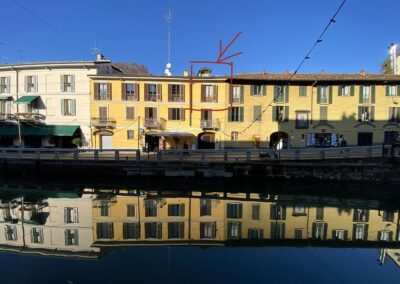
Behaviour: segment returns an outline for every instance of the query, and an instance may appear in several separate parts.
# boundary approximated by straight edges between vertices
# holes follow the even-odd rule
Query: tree
[[[390,56],[388,56],[383,62],[381,65],[380,70],[382,74],[392,74],[394,73],[393,70]]]
[[[148,75],[150,74],[147,67],[145,65],[139,64],[133,61],[131,63],[119,62],[113,64],[113,65],[121,70],[124,74],[131,75]]]

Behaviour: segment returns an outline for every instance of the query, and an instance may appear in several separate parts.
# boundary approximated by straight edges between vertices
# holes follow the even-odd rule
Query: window
[[[155,107],[145,107],[145,118],[148,119],[157,119],[157,108]]]
[[[307,129],[309,126],[309,122],[308,117],[309,113],[307,112],[296,112],[296,128],[299,129]]]
[[[270,233],[270,238],[273,239],[284,239],[285,237],[285,223],[279,222],[271,222]]]
[[[145,238],[148,239],[161,239],[162,237],[162,223],[160,222],[146,222],[145,225]]]
[[[394,222],[394,211],[390,211],[384,210],[382,213],[382,220],[386,222]]]
[[[185,109],[183,108],[169,108],[168,111],[168,119],[172,121],[181,121],[185,120]]]
[[[354,86],[346,85],[341,85],[343,86],[338,86],[338,96],[354,96]]]
[[[95,100],[111,100],[111,83],[95,83],[94,86],[95,96]]]
[[[317,239],[321,240],[326,239],[326,231],[325,229],[327,228],[326,223],[322,222],[316,222],[312,224],[312,237],[313,239]]]
[[[168,225],[168,239],[183,239],[184,237],[184,222],[169,222]]]
[[[169,204],[168,207],[168,216],[184,216],[185,214],[185,207],[183,203],[181,204]]]
[[[232,89],[232,102],[235,103],[241,104],[244,103],[244,95],[243,86],[233,86]]]
[[[97,238],[100,239],[113,239],[114,237],[113,223],[111,222],[104,222],[100,223],[97,223],[96,227],[97,229]]]
[[[105,217],[109,216],[109,201],[101,201],[100,208],[100,216]]]
[[[201,97],[201,102],[217,102],[218,100],[217,86],[215,85],[202,85],[201,88],[202,88]]]
[[[393,122],[400,123],[400,107],[389,107],[389,122]]]
[[[65,208],[64,209],[64,223],[77,223],[79,222],[78,215],[78,208],[74,208],[69,207]]]
[[[124,221],[123,226],[123,239],[139,239],[140,237],[140,223],[125,223]]]
[[[263,229],[255,228],[249,228],[248,231],[248,239],[262,239],[263,237]]]
[[[25,92],[29,92],[27,93],[33,92],[37,92],[38,90],[38,83],[37,76],[25,76]]]
[[[260,205],[258,204],[252,204],[252,220],[259,220],[260,218]]]
[[[212,214],[212,200],[210,199],[201,199],[200,202],[200,216],[211,216]]]
[[[331,104],[332,102],[332,86],[318,86],[317,91],[317,103],[320,104]]]
[[[135,217],[136,215],[136,206],[133,204],[127,204],[126,209],[127,207],[127,217]]]
[[[139,99],[139,85],[134,83],[122,83],[122,100],[131,101],[138,101]]]
[[[244,107],[233,107],[228,109],[228,122],[243,122],[244,120]]]
[[[287,85],[283,86],[275,86],[274,91],[274,102],[277,103],[288,103],[289,101],[289,86]]]
[[[273,121],[281,122],[288,121],[289,111],[289,107],[287,106],[273,106],[272,109],[272,117]]]
[[[368,222],[369,218],[369,211],[366,209],[354,209],[353,217],[353,221],[356,222]]]
[[[157,215],[157,201],[155,200],[145,200],[145,217],[156,217]]]
[[[299,86],[299,96],[303,97],[307,96],[307,86]]]
[[[10,77],[0,77],[0,93],[10,93]]]
[[[17,227],[14,225],[5,225],[5,236],[7,241],[14,241],[18,240],[17,233]]]
[[[79,243],[79,237],[78,230],[76,229],[67,229],[64,231],[65,237],[65,245],[68,246],[77,246]]]
[[[228,203],[227,206],[227,218],[242,218],[242,204],[240,203]]]
[[[393,96],[400,95],[400,94],[397,94],[397,88],[400,87],[400,86],[390,85],[391,86],[386,86],[386,96],[391,96],[391,97]]]
[[[200,238],[203,239],[215,239],[216,233],[216,223],[214,222],[200,222]]]
[[[134,130],[127,130],[127,140],[133,140],[134,138]]]
[[[228,224],[228,239],[240,239],[242,235],[242,223],[240,222],[233,221],[229,221]]]
[[[253,120],[256,121],[261,121],[262,119],[262,111],[261,106],[254,106],[253,109]]]
[[[337,240],[347,240],[347,234],[348,234],[347,230],[337,229],[332,231],[332,239]]]
[[[285,220],[286,218],[286,207],[281,205],[275,204],[271,204],[270,209],[270,219],[273,220]]]
[[[44,241],[43,234],[43,230],[42,228],[38,228],[34,227],[35,228],[31,228],[30,232],[31,238],[31,242],[34,243],[43,243]]]
[[[374,109],[376,109],[372,106],[359,106],[358,111],[358,121],[365,122],[370,122],[374,121]]]
[[[126,119],[129,120],[134,120],[135,118],[135,107],[126,107]]]
[[[169,102],[183,102],[185,101],[184,92],[184,87],[186,86],[179,84],[169,84],[168,86],[169,90],[168,99]]]
[[[327,123],[328,119],[328,107],[326,106],[320,106],[320,123]]]
[[[61,75],[60,78],[60,91],[63,92],[74,92],[75,90],[75,76],[73,75]]]
[[[317,207],[316,210],[316,220],[324,220],[324,208],[322,207]]]
[[[252,85],[251,88],[251,95],[254,96],[265,96],[266,94],[266,86],[264,85]]]
[[[368,225],[366,224],[354,224],[353,227],[353,240],[367,240],[368,229]]]
[[[237,132],[231,132],[231,141],[238,141],[238,137],[239,133]]]
[[[360,90],[359,103],[363,103],[361,104],[368,103],[375,103],[375,86],[373,85],[371,86],[367,85],[365,86],[360,86]]]
[[[296,228],[294,231],[294,238],[297,239],[302,239],[303,237],[303,229],[299,228]]]
[[[74,99],[61,99],[61,114],[64,116],[75,116],[76,114],[76,100]]]

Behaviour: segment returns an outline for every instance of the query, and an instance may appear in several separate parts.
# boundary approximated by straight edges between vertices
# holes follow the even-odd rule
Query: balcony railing
[[[16,116],[12,114],[6,113],[0,113],[0,122],[16,121],[14,120],[16,120]]]
[[[45,115],[39,113],[33,112],[20,112],[15,114],[16,119],[18,119],[24,121],[38,122],[46,119]]]
[[[94,127],[101,128],[115,128],[116,126],[116,120],[111,118],[106,118],[92,117],[91,119],[91,123]]]
[[[220,121],[218,120],[201,120],[200,123],[200,128],[207,129],[219,129],[220,127]]]
[[[166,120],[161,118],[162,119],[145,118],[144,123],[144,127],[148,128],[155,129],[165,130],[166,126]]]

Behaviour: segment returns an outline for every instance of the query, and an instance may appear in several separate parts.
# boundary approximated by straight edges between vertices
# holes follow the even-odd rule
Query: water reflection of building
[[[188,195],[174,196],[148,193],[131,196],[116,195],[112,196],[99,195],[94,199],[93,214],[93,237],[97,244],[140,244],[146,242],[179,242],[186,241],[208,243],[244,239],[299,241],[305,240],[318,242],[329,241],[339,241],[335,244],[350,245],[348,241],[353,245],[366,245],[371,242],[393,242],[399,240],[399,231],[398,227],[399,215],[397,210],[385,210],[371,209],[372,204],[361,202],[353,202],[337,207],[333,204],[326,206],[322,203],[298,200],[286,200],[280,197],[263,196],[258,194],[203,193],[193,192]]]
[[[39,193],[37,197],[29,198],[11,196],[11,198],[1,197],[0,208],[1,206],[0,215],[1,224],[0,231],[0,250],[49,255],[72,257],[83,257],[92,258],[96,256],[100,250],[91,246],[93,242],[92,233],[92,212],[91,207],[92,201],[90,197],[79,197],[73,193],[60,193],[48,198],[42,194]]]

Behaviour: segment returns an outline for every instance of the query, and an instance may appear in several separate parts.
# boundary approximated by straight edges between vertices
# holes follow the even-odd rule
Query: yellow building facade
[[[264,73],[235,75],[232,86],[228,77],[211,76],[202,74],[196,77],[118,76],[91,76],[91,122],[93,148],[111,149],[111,148],[156,150],[161,149],[187,149],[258,148],[272,147],[277,148],[330,147],[349,145],[367,146],[385,143],[390,144],[396,140],[400,127],[400,75],[376,75],[363,73],[357,74],[271,74]]]

